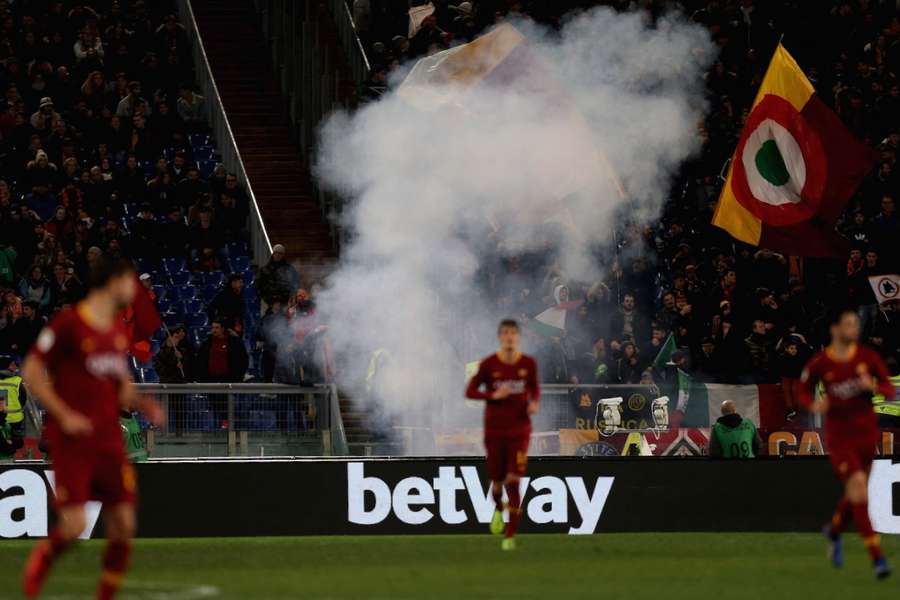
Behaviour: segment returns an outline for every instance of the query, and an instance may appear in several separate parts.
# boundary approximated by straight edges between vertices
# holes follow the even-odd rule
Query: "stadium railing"
[[[276,384],[241,383],[237,384],[138,384],[139,393],[156,396],[167,411],[167,421],[162,428],[146,428],[146,443],[150,456],[155,458],[178,457],[341,455],[349,454],[341,416],[336,386],[327,384],[305,387]]]
[[[265,227],[253,189],[245,170],[244,165],[208,61],[202,37],[197,26],[194,13],[189,0],[177,0],[179,19],[192,42],[193,62],[196,72],[196,77],[206,102],[207,116],[223,162],[227,170],[236,174],[242,186],[247,192],[251,206],[249,224],[253,260],[258,264],[264,264],[271,255],[272,245]]]
[[[339,47],[344,56],[335,55],[334,47],[322,42],[331,32],[324,30],[319,15],[313,13],[320,6],[314,2],[296,2],[292,0],[253,0],[263,33],[269,44],[276,75],[282,94],[286,97],[289,110],[288,116],[293,136],[304,155],[311,159],[316,153],[316,135],[321,122],[332,112],[341,108],[348,108],[348,96],[337,93],[342,80],[339,62],[346,57],[351,72],[352,82],[357,90],[369,75],[369,63],[355,29],[351,14],[344,0],[329,0],[328,5],[336,27]],[[343,209],[340,197],[320,187],[312,181],[322,214],[330,218],[333,240],[340,240],[337,217]]]

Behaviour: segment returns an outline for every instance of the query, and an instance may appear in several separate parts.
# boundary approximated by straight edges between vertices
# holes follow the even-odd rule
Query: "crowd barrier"
[[[137,465],[140,493],[139,536],[160,537],[485,533],[494,507],[481,458],[425,458],[421,459],[309,459],[154,461]],[[829,518],[841,491],[826,460],[820,457],[732,461],[676,458],[670,459],[537,458],[530,462],[527,477],[523,479],[523,532],[585,534],[609,532],[729,532],[733,531],[814,532]],[[0,466],[0,538],[40,537],[46,534],[53,500],[53,473],[46,464],[20,464]],[[876,529],[883,533],[900,533],[900,465],[882,458],[875,463],[870,484],[871,515]],[[90,504],[85,537],[102,535],[99,504]]]

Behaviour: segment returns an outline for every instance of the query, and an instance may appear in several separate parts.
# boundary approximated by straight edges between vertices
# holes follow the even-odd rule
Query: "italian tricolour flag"
[[[798,256],[833,256],[844,252],[846,242],[834,232],[834,224],[861,180],[868,173],[877,157],[874,151],[855,139],[838,118],[817,96],[812,85],[790,54],[779,44],[755,100],[733,157],[712,222],[743,242]]]

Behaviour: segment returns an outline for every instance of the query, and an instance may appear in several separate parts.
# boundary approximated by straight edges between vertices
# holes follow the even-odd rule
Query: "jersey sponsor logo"
[[[26,469],[11,469],[0,473],[0,538],[43,537],[48,534],[49,499],[57,493],[54,470],[47,470],[42,473]],[[85,530],[81,533],[80,538],[89,539],[101,514],[102,504],[98,502],[88,502],[85,507],[87,524]],[[59,491],[65,495],[64,490]]]
[[[505,386],[509,389],[511,394],[523,394],[526,390],[526,383],[524,380],[516,379],[511,379],[507,380],[498,380],[494,382],[495,390]]]
[[[378,476],[365,476],[365,462],[349,462],[347,466],[347,518],[350,523],[369,526],[382,523],[392,515],[406,525],[423,525],[437,518],[447,525],[457,525],[469,522],[474,519],[483,524],[490,523],[495,507],[490,488],[490,482],[482,481],[475,466],[439,466],[435,478],[409,477],[400,480],[392,487]],[[534,479],[521,477],[520,486],[524,518],[537,525],[569,524],[568,534],[593,534],[614,483],[614,477],[598,477],[593,480],[593,491],[588,490],[592,478],[543,476]],[[574,505],[576,514],[571,514],[570,505]]]
[[[842,399],[850,399],[862,395],[868,391],[859,378],[854,378],[835,383],[828,386],[827,391],[828,395],[834,397]]]
[[[94,376],[100,378],[105,377],[120,378],[124,378],[128,370],[127,362],[124,355],[114,352],[101,353],[91,354],[86,357],[85,364],[86,370]]]

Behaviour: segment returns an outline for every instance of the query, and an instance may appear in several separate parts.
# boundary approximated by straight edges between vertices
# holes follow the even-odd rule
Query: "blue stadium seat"
[[[181,272],[186,270],[186,261],[184,257],[173,257],[169,258],[163,258],[163,269],[170,275],[174,273]]]
[[[223,286],[225,281],[225,276],[223,272],[219,271],[213,271],[207,272],[201,274],[202,281],[205,286]]]
[[[197,328],[206,328],[209,324],[209,319],[207,313],[202,313],[188,314],[186,317],[186,322],[188,327]]]
[[[212,160],[200,160],[196,163],[199,171],[200,177],[202,180],[206,181],[210,179],[214,172],[216,164],[216,161]]]
[[[214,161],[215,157],[215,148],[210,146],[199,146],[192,149],[192,156],[195,161]]]
[[[192,276],[189,271],[179,271],[170,274],[170,279],[173,285],[178,286],[183,286],[187,285],[191,283]]]
[[[205,285],[201,293],[203,298],[209,301],[213,299],[221,290],[221,286],[211,285]]]
[[[234,242],[230,242],[226,245],[228,256],[249,256],[249,244],[245,241],[236,241]]]
[[[183,301],[192,300],[196,297],[196,288],[192,285],[184,285],[180,286],[171,288],[176,294],[178,299]]]
[[[162,315],[162,319],[166,326],[170,329],[178,324],[182,323],[184,319],[184,315],[179,313],[167,313]]]
[[[136,258],[134,260],[136,269],[141,273],[146,272],[150,272],[154,271],[159,267],[159,263],[155,259],[147,258]]]
[[[245,290],[249,288],[255,288],[255,275],[252,271],[248,270],[243,272],[242,275],[245,285]]]
[[[245,256],[238,256],[229,258],[229,262],[231,269],[231,273],[244,273],[248,271],[250,267],[250,262],[249,257]]]
[[[153,285],[152,287],[153,291],[156,296],[158,302],[166,298],[168,294],[168,290],[164,286],[160,285]]]
[[[156,371],[152,368],[141,369],[142,377],[142,381],[145,383],[159,383],[159,377]]]
[[[158,311],[162,314],[168,312],[173,303],[173,301],[169,299],[165,298],[157,298],[156,306]]]
[[[184,304],[185,314],[193,314],[205,312],[206,307],[206,303],[202,299],[198,299],[194,299],[185,301]]]
[[[175,155],[177,151],[175,147],[167,147],[163,149],[163,155],[166,159],[166,160],[170,162],[174,160]]]
[[[199,133],[193,133],[188,136],[188,140],[191,147],[193,148],[211,145],[211,138],[209,134]]]

